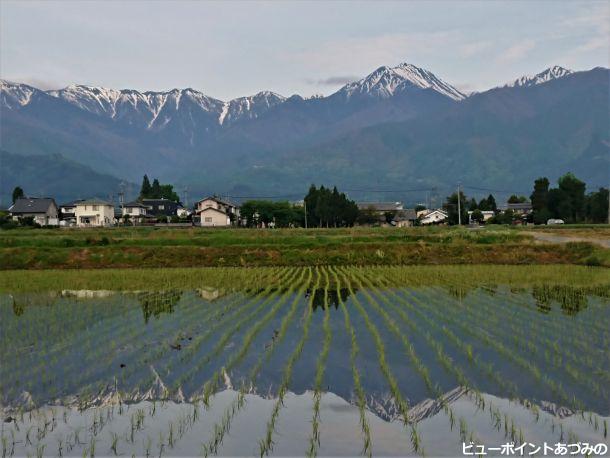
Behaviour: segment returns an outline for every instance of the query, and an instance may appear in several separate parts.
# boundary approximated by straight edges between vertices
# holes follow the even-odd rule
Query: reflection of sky
[[[96,453],[105,456],[110,449],[112,433],[119,435],[117,450],[122,455],[144,454],[145,439],[150,438],[152,455],[157,457],[159,438],[165,437],[165,455],[182,456],[194,456],[199,454],[202,444],[211,438],[210,434],[236,396],[236,392],[227,390],[213,398],[207,411],[201,407],[197,422],[187,427],[184,434],[171,449],[167,446],[168,426],[172,422],[176,435],[178,422],[193,411],[191,404],[157,403],[154,416],[150,414],[152,405],[146,402],[124,407],[122,415],[115,406],[113,416],[96,437]],[[320,456],[359,456],[363,445],[359,409],[332,393],[322,395],[320,407]],[[524,440],[540,445],[545,441],[551,445],[560,440],[560,424],[567,435],[569,431],[582,441],[592,443],[603,442],[603,433],[594,431],[579,415],[561,420],[543,412],[536,421],[530,411],[515,403],[488,395],[484,395],[487,406],[498,410],[523,431]],[[244,407],[233,417],[229,431],[225,436],[219,451],[220,456],[258,455],[258,442],[265,436],[267,424],[276,400],[247,395]],[[273,438],[275,444],[272,452],[278,456],[302,456],[308,451],[314,400],[310,391],[298,396],[290,392],[285,397]],[[461,443],[458,426],[451,429],[448,415],[442,411],[418,423],[417,428],[427,456],[461,456]],[[386,422],[367,410],[366,414],[373,445],[373,455],[404,456],[413,454],[410,445],[409,433],[399,421]],[[479,410],[467,396],[463,396],[451,404],[455,417],[463,419],[481,442],[488,446],[498,446],[507,442],[503,429],[494,429],[488,410]],[[54,430],[41,441],[47,444],[45,452],[50,455],[55,453],[59,439],[66,438],[80,427],[83,444],[72,449],[68,454],[79,456],[83,447],[89,446],[87,429],[92,423],[93,409],[82,412],[69,410],[64,424],[62,407],[55,407],[55,415],[59,420]],[[34,454],[36,441],[25,450],[23,436],[31,424],[26,415],[15,435],[17,442],[15,455]],[[131,417],[140,408],[145,412],[144,429],[135,433],[133,444],[128,441]],[[10,438],[14,423],[4,424],[4,432]],[[51,410],[45,409],[46,415],[51,418]],[[32,425],[39,425],[35,416]],[[102,408],[97,414],[106,413]]]
[[[557,64],[579,70],[608,65],[610,9],[608,2],[510,2],[448,1],[426,2],[173,2],[119,2],[27,1],[3,0],[0,21],[2,49],[0,64],[1,78],[26,82],[45,89],[61,87],[73,83],[144,90],[166,90],[176,87],[192,87],[214,97],[225,99],[271,90],[287,96],[296,93],[306,96],[316,93],[330,94],[348,81],[360,78],[382,65],[394,65],[405,61],[428,69],[465,91],[486,89]]]

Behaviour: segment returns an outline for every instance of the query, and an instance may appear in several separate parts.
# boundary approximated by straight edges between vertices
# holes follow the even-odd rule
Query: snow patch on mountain
[[[535,75],[525,75],[505,85],[504,87],[528,87],[548,82],[552,80],[564,77],[573,73],[572,70],[555,65]]]
[[[244,119],[255,119],[268,110],[284,102],[287,98],[269,91],[263,91],[252,96],[237,98],[230,101],[225,104],[219,116],[219,124],[227,124]]]
[[[403,92],[415,89],[432,89],[454,100],[463,100],[466,96],[456,88],[437,77],[429,71],[407,63],[403,63],[395,67],[382,66],[361,80],[346,85],[338,91],[338,94],[342,94],[348,99],[356,95],[366,95],[381,98],[388,98]]]
[[[38,89],[25,84],[16,83],[4,80],[0,80],[0,99],[1,105],[11,109],[29,104],[33,95]]]

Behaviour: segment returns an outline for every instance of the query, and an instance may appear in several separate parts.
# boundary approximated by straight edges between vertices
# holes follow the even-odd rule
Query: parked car
[[[564,224],[564,221],[561,219],[550,219],[548,220],[547,221],[547,225],[551,225]]]

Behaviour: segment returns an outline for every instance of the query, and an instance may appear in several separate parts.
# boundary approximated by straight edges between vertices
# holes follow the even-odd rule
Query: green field
[[[15,229],[0,232],[0,269],[26,269],[180,267],[356,265],[465,264],[574,264],[610,266],[610,251],[587,240],[560,244],[538,243],[530,234],[530,229],[520,229],[497,226],[476,230],[446,227],[406,228],[289,229],[267,230],[252,229],[152,228],[68,229],[63,230]],[[580,227],[555,229],[563,235],[572,231],[579,237],[608,238],[608,229],[604,226],[597,228]]]

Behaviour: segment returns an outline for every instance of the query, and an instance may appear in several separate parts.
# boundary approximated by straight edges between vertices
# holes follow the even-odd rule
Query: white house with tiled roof
[[[112,203],[99,199],[89,199],[76,202],[75,213],[76,223],[78,227],[95,227],[110,226],[114,224],[115,213],[114,212],[114,206]]]

